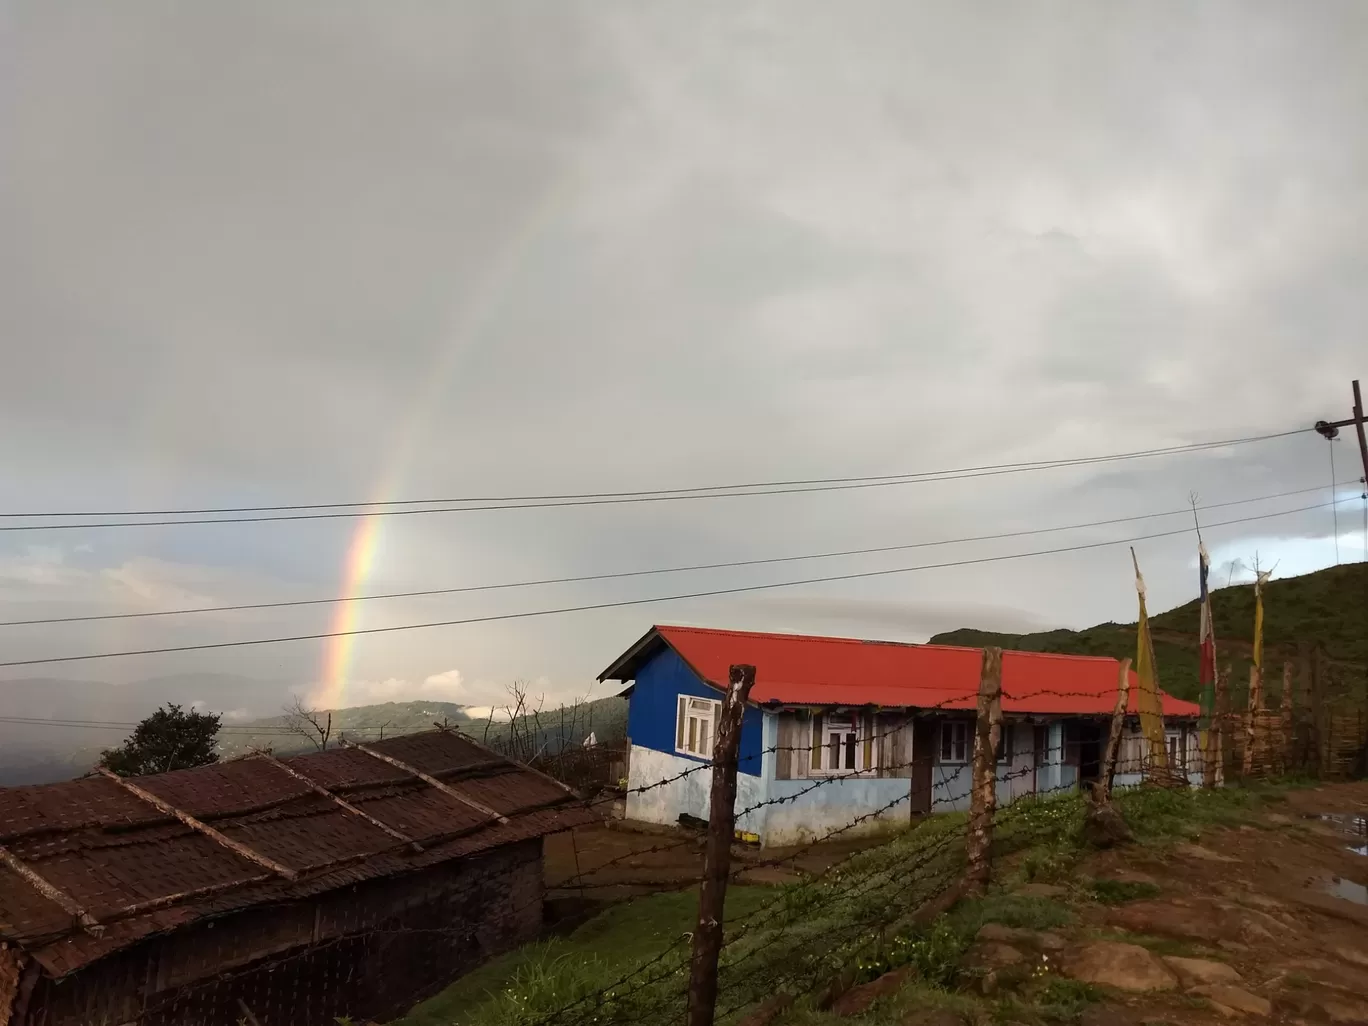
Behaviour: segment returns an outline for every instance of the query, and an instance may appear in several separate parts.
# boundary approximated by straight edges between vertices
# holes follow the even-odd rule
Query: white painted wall
[[[711,779],[711,769],[697,760],[634,745],[630,752],[626,819],[650,823],[674,825],[682,812],[704,819],[709,817]],[[752,808],[765,800],[765,786],[760,776],[738,772],[736,810]],[[765,809],[761,808],[738,816],[736,830],[762,833]],[[672,779],[689,770],[694,771],[678,779]],[[671,782],[658,786],[650,786],[666,780]]]

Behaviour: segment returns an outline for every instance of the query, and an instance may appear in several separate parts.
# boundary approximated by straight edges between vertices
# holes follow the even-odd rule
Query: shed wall
[[[236,1026],[244,1017],[241,1000],[263,1026],[333,1026],[338,1016],[349,1016],[356,1021],[389,1020],[488,958],[537,936],[542,922],[541,840],[537,837],[478,857],[448,862],[404,876],[374,880],[305,901],[247,910],[153,938],[60,980],[41,979],[26,1016],[12,1026]]]

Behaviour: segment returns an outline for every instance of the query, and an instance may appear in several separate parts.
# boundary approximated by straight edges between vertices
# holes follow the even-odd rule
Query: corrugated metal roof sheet
[[[98,937],[82,929],[68,912],[8,866],[0,865],[0,938],[26,948],[51,974],[60,976],[149,935],[209,916],[262,903],[306,896],[372,878],[405,872],[592,821],[597,816],[563,787],[543,775],[502,758],[456,733],[441,730],[387,739],[368,746],[433,777],[508,818],[502,823],[402,770],[353,748],[280,760],[425,849],[417,853],[379,827],[316,792],[268,760],[248,759],[135,779],[137,785],[235,841],[297,873],[295,880],[285,879],[139,799],[111,779],[93,777],[57,784],[0,789],[0,845],[97,919],[105,929]]]
[[[757,703],[971,709],[976,705],[983,651],[976,648],[869,641],[857,639],[659,626],[615,665],[619,673],[635,673],[635,662],[648,654],[653,637],[672,647],[701,678],[717,687],[726,687],[731,664],[755,664],[757,673],[750,700]],[[1119,661],[1102,657],[1007,651],[1003,653],[1003,710],[1008,713],[1054,715],[1111,715],[1116,700]],[[1198,716],[1198,705],[1163,695],[1164,714],[1171,716]],[[1135,676],[1132,670],[1130,710],[1135,711]]]

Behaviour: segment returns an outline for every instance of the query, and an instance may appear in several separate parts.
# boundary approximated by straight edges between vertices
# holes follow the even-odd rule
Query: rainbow
[[[472,285],[466,305],[456,313],[429,373],[424,375],[425,386],[398,434],[381,481],[371,491],[374,505],[382,505],[400,495],[405,477],[432,418],[447,397],[447,386],[465,357],[479,340],[488,321],[501,307],[532,244],[544,234],[568,198],[575,178],[563,175],[546,189],[537,203],[528,205],[527,215],[493,255],[480,279]],[[357,602],[375,568],[385,516],[368,516],[359,518],[345,551],[340,594],[347,600],[338,604],[328,632],[342,635],[326,641],[318,683],[309,696],[310,703],[321,709],[339,709],[348,705],[348,684],[357,649],[357,636],[344,633],[358,629],[362,602]]]

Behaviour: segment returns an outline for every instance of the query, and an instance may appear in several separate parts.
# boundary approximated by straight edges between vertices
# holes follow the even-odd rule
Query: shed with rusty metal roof
[[[544,836],[597,818],[574,793],[550,777],[507,759],[452,731],[438,730],[288,758],[261,755],[138,779],[96,775],[63,783],[0,789],[0,1026],[235,1026],[243,1020],[265,1026],[325,1026],[344,1014],[360,1019],[392,1016],[491,955],[536,936],[542,924],[541,840]]]

